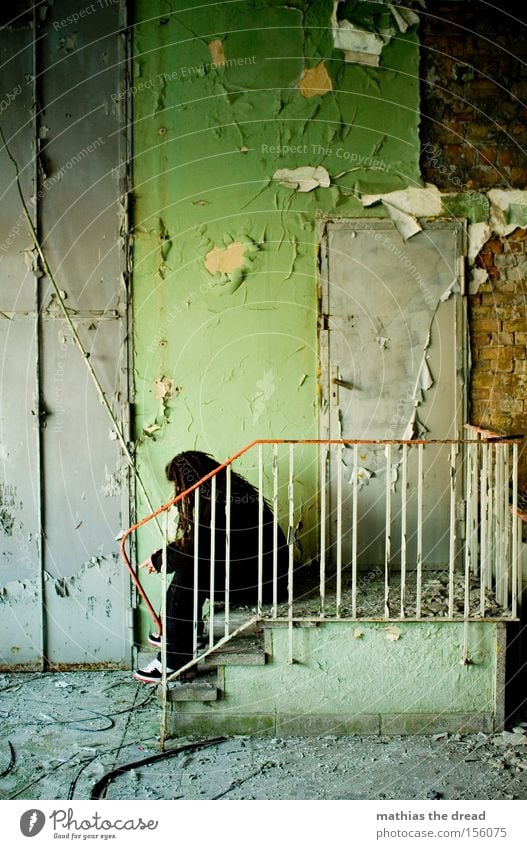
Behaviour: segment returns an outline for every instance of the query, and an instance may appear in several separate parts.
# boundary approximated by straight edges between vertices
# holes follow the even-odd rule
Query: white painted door
[[[428,439],[461,439],[465,413],[466,336],[462,291],[463,224],[436,220],[405,242],[390,220],[358,220],[325,222],[321,230],[320,344],[323,404],[320,435],[324,438],[399,440],[422,437]],[[386,462],[384,446],[363,446],[359,452],[360,511],[358,516],[359,562],[364,568],[384,564],[385,524]],[[449,469],[445,448],[425,447],[424,536],[428,541],[424,559],[429,566],[443,565],[448,561]],[[401,450],[394,445],[391,458],[392,526],[392,563],[398,563],[400,492]],[[351,524],[352,449],[343,449],[343,521],[345,529],[344,558],[349,560]],[[415,545],[415,462],[411,459],[408,491],[409,545]],[[331,453],[329,481],[331,512],[334,518],[336,491],[336,453]]]

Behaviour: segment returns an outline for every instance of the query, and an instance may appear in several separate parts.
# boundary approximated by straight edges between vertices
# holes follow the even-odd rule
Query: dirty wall
[[[269,1],[193,8],[182,2],[137,2],[135,11],[133,81],[135,217],[133,309],[136,394],[135,403],[139,464],[160,502],[170,493],[162,474],[166,461],[178,451],[195,447],[224,459],[255,438],[313,438],[318,436],[316,220],[323,215],[365,216],[357,193],[392,190],[418,184],[418,43],[414,25],[403,32],[388,11],[376,6],[375,15],[391,29],[377,67],[347,60],[347,45],[334,46],[331,1],[281,3]],[[306,458],[298,464],[294,482],[304,501],[304,526],[315,522],[314,473]],[[142,537],[141,555],[156,541],[154,533]],[[248,463],[245,471],[254,478],[254,471]],[[309,171],[289,175],[298,167]]]

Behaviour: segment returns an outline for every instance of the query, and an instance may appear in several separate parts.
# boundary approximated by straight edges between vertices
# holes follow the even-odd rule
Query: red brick
[[[496,164],[496,147],[487,147],[478,148],[478,153],[481,160],[483,164]]]
[[[492,336],[489,334],[473,334],[471,337],[471,344],[474,349],[489,345],[491,344],[492,340]],[[495,335],[500,335],[498,334],[492,334]]]
[[[482,251],[476,258],[476,262],[475,263],[476,267],[484,268],[488,268],[494,265],[494,254],[486,251]]]
[[[523,399],[519,399],[509,394],[507,397],[497,398],[495,392],[492,392],[491,399],[491,406],[501,413],[521,414],[524,409],[524,404]]]
[[[470,93],[474,99],[475,98],[486,96],[493,96],[497,94],[502,97],[502,94],[499,90],[497,84],[490,80],[480,79],[471,81],[466,87],[470,89]]]
[[[484,247],[485,250],[494,254],[499,254],[503,252],[503,245],[500,239],[496,238],[488,240]]]
[[[501,326],[501,322],[495,318],[483,317],[484,316],[471,319],[470,326],[474,333],[497,332]]]
[[[513,346],[515,342],[515,334],[502,332],[492,333],[491,344],[498,346]],[[520,345],[523,343],[519,342],[518,344]]]
[[[510,180],[512,185],[520,188],[524,188],[527,183],[527,169],[521,168],[516,167],[511,169],[510,174]]]
[[[481,299],[482,307],[491,307],[495,309],[514,303],[516,299],[514,292],[503,291],[495,289],[492,293],[485,293],[481,295]],[[503,281],[502,285],[505,285]]]
[[[516,382],[512,375],[505,375],[498,377],[493,373],[487,370],[478,370],[472,374],[471,381],[471,387],[480,389],[487,388],[492,390],[495,387],[499,385],[502,390],[506,388],[512,388],[512,382],[516,387]]]
[[[527,317],[521,318],[523,319],[516,318],[509,320],[503,320],[502,327],[503,331],[516,333],[517,332],[523,332],[527,331]]]
[[[490,387],[479,387],[481,388],[472,387],[471,392],[471,398],[476,401],[478,400],[482,401],[489,400],[491,395],[491,391]]]

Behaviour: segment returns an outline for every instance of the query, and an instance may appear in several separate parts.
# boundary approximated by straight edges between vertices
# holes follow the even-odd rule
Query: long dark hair
[[[220,463],[208,454],[200,451],[186,451],[178,454],[167,464],[165,472],[168,480],[173,483],[176,496],[195,484],[206,475],[218,468]],[[179,520],[178,533],[183,543],[192,541],[194,533],[194,492],[178,501]],[[239,474],[231,470],[231,499],[233,503],[258,503],[258,490]],[[226,493],[226,474],[224,469],[216,475],[216,505],[225,505]],[[200,498],[210,503],[212,490],[210,479],[200,487]]]

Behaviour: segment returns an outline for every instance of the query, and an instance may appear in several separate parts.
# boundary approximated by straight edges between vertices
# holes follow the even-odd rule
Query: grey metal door
[[[130,660],[129,581],[118,557],[117,533],[129,520],[129,486],[119,444],[47,277],[42,272],[16,190],[14,166],[1,150],[0,339],[1,348],[0,480],[0,668],[67,668],[108,665],[127,666]],[[70,316],[118,420],[125,429],[128,414],[127,295],[124,260],[126,244],[126,128],[120,92],[125,74],[126,54],[121,33],[124,3],[101,4],[79,22],[75,0],[61,0],[6,23],[1,32],[2,86],[16,93],[0,117],[6,140],[21,170],[23,191],[49,263],[62,292]]]
[[[321,270],[320,343],[324,404],[321,422],[321,436],[335,438],[396,440],[417,438],[436,439],[461,438],[465,414],[466,335],[463,302],[463,224],[449,221],[432,221],[406,243],[390,220],[361,220],[326,222],[321,229]],[[359,562],[365,567],[383,564],[384,560],[386,466],[384,446],[360,448],[359,465],[361,496],[358,524],[361,556]],[[424,554],[427,565],[439,566],[448,562],[449,470],[445,449],[426,447],[425,515],[425,538],[435,541]],[[394,447],[391,463],[394,515],[393,539],[398,539],[397,500],[400,495],[400,452]],[[351,521],[350,487],[351,450],[344,450],[348,488],[344,493],[344,524],[349,528]],[[415,467],[411,463],[409,500],[410,538],[415,517],[414,489]],[[335,458],[333,454],[330,488],[333,506],[335,502]],[[398,552],[394,549],[392,562],[397,563]]]

